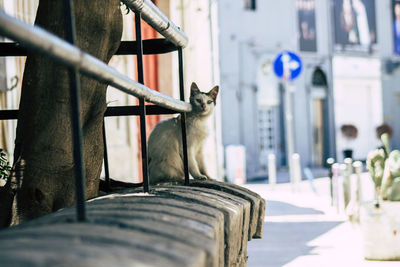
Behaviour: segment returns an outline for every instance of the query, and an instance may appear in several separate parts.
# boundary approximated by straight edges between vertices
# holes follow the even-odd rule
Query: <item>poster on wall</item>
[[[400,0],[392,0],[392,5],[393,31],[394,53],[397,55],[400,55]]]
[[[298,33],[299,47],[300,51],[311,52],[316,52],[317,50],[316,34],[315,17],[315,0],[296,0],[296,7],[298,19]]]
[[[375,0],[332,0],[333,6],[334,32],[334,48],[335,52],[355,52],[372,53],[377,51],[377,35],[376,28],[375,5]]]

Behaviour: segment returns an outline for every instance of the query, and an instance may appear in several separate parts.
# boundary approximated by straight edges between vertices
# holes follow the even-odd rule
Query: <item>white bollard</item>
[[[269,154],[268,157],[268,178],[269,184],[274,185],[276,184],[276,159],[275,154]]]
[[[344,158],[343,177],[343,185],[344,199],[345,209],[346,209],[350,201],[352,192],[351,183],[351,176],[353,171],[352,168],[352,159],[350,158],[346,158],[345,160]]]
[[[352,167],[356,176],[356,180],[351,182],[355,182],[355,190],[351,193],[350,202],[346,210],[346,214],[348,215],[350,221],[353,222],[359,223],[360,221],[360,212],[361,194],[360,196],[361,182],[360,177],[362,170],[362,163],[359,161],[357,161],[352,164]]]
[[[362,191],[361,176],[363,165],[361,161],[355,161],[353,164],[354,172],[356,175],[356,187],[355,192],[356,196],[356,200],[358,204],[362,201]]]
[[[353,160],[350,158],[346,158],[344,159],[344,163],[346,166],[346,170],[345,174],[343,178],[343,188],[345,196],[345,209],[348,206],[351,199],[351,194],[352,196],[353,191],[351,187],[351,176],[353,173]]]
[[[332,176],[333,192],[334,206],[335,204],[338,213],[340,212],[341,208],[341,203],[342,199],[341,195],[340,178],[340,164],[338,163],[334,163],[332,166]]]
[[[339,200],[340,205],[339,206],[341,214],[342,212],[344,213],[349,201],[350,201],[350,195],[348,191],[348,178],[346,178],[347,173],[347,169],[346,164],[342,163],[339,166],[340,181],[339,184],[339,194],[340,202]]]
[[[298,153],[294,153],[292,156],[291,160],[292,160],[293,171],[292,176],[293,174],[292,180],[296,188],[297,186],[298,188],[300,181],[301,183],[302,177],[301,167],[300,160],[300,156]]]

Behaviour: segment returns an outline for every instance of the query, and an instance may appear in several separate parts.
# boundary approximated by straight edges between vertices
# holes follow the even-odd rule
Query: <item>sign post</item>
[[[295,152],[294,131],[294,125],[292,105],[292,93],[296,90],[291,82],[299,76],[301,72],[302,68],[302,64],[301,60],[297,54],[288,51],[284,51],[278,54],[274,62],[274,71],[277,77],[281,79],[283,83],[285,92],[285,132],[287,148],[287,159],[289,167],[289,171],[290,179],[291,183],[294,184],[294,170],[293,161],[292,157]]]

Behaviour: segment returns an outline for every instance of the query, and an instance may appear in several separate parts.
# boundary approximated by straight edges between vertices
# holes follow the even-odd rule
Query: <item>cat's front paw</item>
[[[193,177],[197,180],[206,180],[209,178],[205,175],[200,175],[196,177]]]

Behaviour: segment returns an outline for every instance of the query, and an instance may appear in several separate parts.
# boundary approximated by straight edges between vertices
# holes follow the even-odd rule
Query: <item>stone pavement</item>
[[[361,266],[381,266],[385,267],[400,266],[400,261],[365,261],[363,255],[361,233],[358,225],[350,223],[341,211],[330,205],[329,188],[329,178],[319,178],[314,180],[315,192],[308,181],[302,181],[295,189],[291,184],[285,183],[272,186],[265,183],[253,184],[248,184],[244,186],[260,195],[266,199],[266,212],[263,238],[248,243],[248,267],[303,266],[309,267],[344,266],[356,267]],[[363,189],[369,191],[368,183]]]

